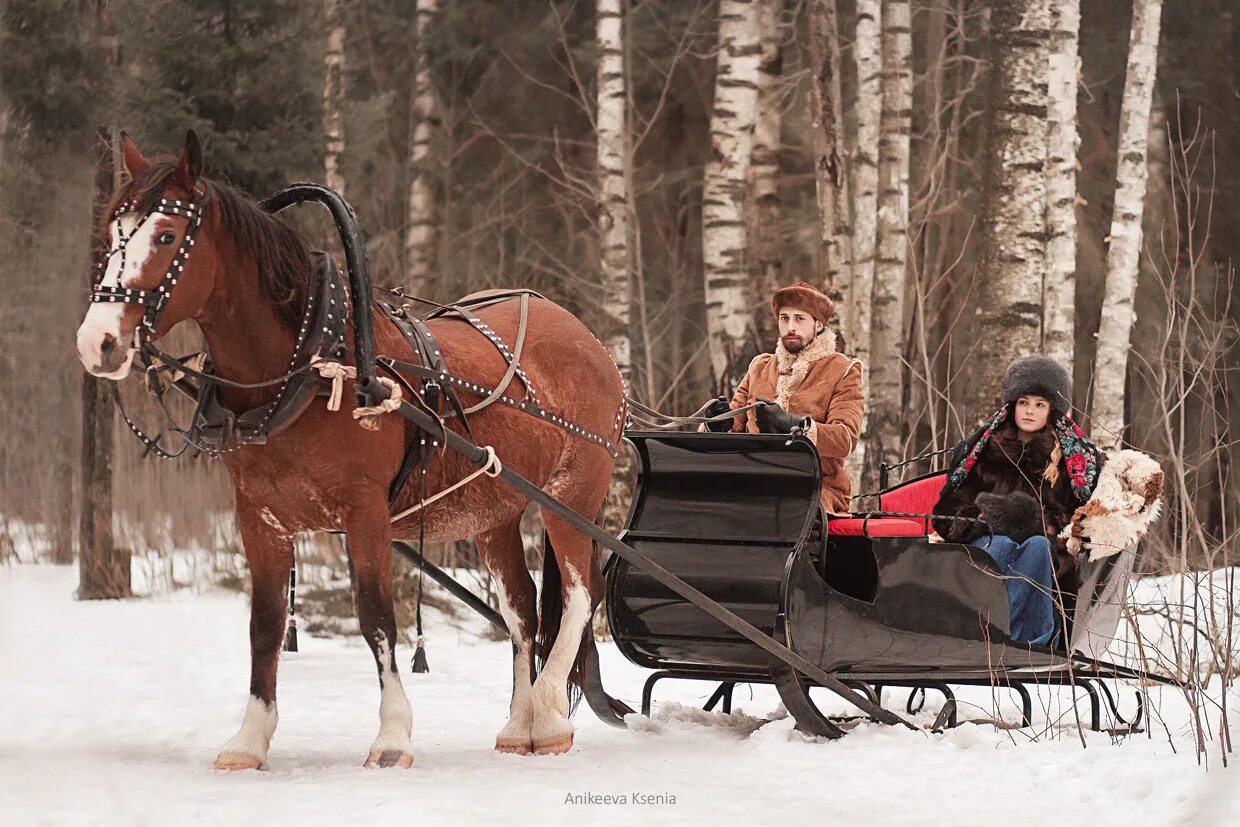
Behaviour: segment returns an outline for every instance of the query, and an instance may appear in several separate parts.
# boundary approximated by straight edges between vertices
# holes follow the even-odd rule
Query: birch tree
[[[869,367],[873,291],[877,238],[880,123],[882,108],[882,56],[880,31],[881,0],[857,0],[857,19],[853,53],[856,64],[858,96],[855,112],[857,127],[856,147],[852,155],[852,174],[854,215],[852,245],[853,284],[850,293],[844,297],[847,311],[843,319],[843,331],[851,354]]]
[[[1123,441],[1125,389],[1131,333],[1134,319],[1133,308],[1142,241],[1142,217],[1148,177],[1146,156],[1151,105],[1155,84],[1162,0],[1135,0],[1120,120],[1116,190],[1109,240],[1106,279],[1094,370],[1091,437],[1101,446],[1116,447]]]
[[[967,418],[982,417],[995,406],[1004,370],[1014,359],[1037,352],[1041,344],[1043,277],[1045,271],[1047,110],[1046,80],[1049,60],[1050,0],[995,0],[992,15],[992,62],[989,89],[991,120],[983,170],[983,210],[978,268],[975,285],[979,300],[973,320],[974,345],[967,358],[973,364],[965,395]]]
[[[1078,48],[1080,20],[1080,0],[1053,0],[1052,33],[1048,74],[1048,107],[1046,181],[1047,200],[1046,205],[1047,259],[1043,287],[1043,321],[1042,352],[1060,362],[1073,376],[1076,248],[1077,154],[1080,141],[1077,125],[1077,94],[1079,70]]]
[[[873,294],[873,315],[868,387],[870,433],[867,448],[871,461],[899,462],[903,403],[904,299],[907,273],[910,146],[912,95],[912,51],[910,6],[908,0],[885,0],[882,10],[881,123],[879,173],[878,249]]]
[[[843,159],[845,154],[843,121],[841,107],[840,56],[836,0],[813,0],[809,5],[810,51],[813,66],[811,128],[813,138],[816,193],[819,212],[826,289],[847,325],[846,297],[852,293],[851,241],[850,236],[851,221],[846,174]]]
[[[324,16],[327,35],[327,42],[324,60],[325,67],[323,101],[323,120],[325,155],[325,185],[343,195],[345,190],[345,179],[340,165],[345,143],[343,119],[344,86],[345,82],[345,31],[344,0],[324,0]]]
[[[756,0],[760,35],[760,54],[756,119],[749,174],[750,240],[750,270],[755,306],[762,307],[782,281],[782,242],[780,228],[781,203],[778,188],[781,118],[779,85],[782,68],[780,24],[783,12],[783,0]],[[764,341],[776,334],[774,321],[770,314],[759,314],[757,325]]]
[[[710,127],[711,152],[704,173],[702,216],[703,263],[709,351],[713,374],[720,388],[730,392],[747,366],[745,357],[753,350],[753,318],[745,257],[746,229],[743,209],[756,113],[759,51],[756,5],[752,0],[721,0],[719,15],[719,42],[714,97]]]
[[[427,43],[428,34],[439,11],[439,0],[416,0],[415,13],[416,44],[415,73],[412,107],[413,124],[409,155],[410,179],[407,223],[405,241],[406,285],[414,295],[425,295],[428,290],[434,254],[435,226],[435,205],[430,172],[432,132],[435,116]]]
[[[601,244],[601,266],[603,286],[602,308],[606,318],[604,342],[620,370],[627,390],[633,377],[630,341],[631,297],[628,234],[628,207],[626,166],[629,155],[627,145],[626,98],[623,44],[622,0],[597,0],[596,20],[598,89],[597,114],[597,151],[599,200],[598,215]]]
[[[863,363],[869,379],[873,309],[873,294],[878,232],[878,167],[882,104],[882,81],[881,0],[857,0],[853,55],[857,80],[857,98],[854,112],[856,123],[856,142],[850,157],[853,211],[851,247],[851,288],[836,307],[843,307],[839,325],[848,353]],[[863,412],[862,435],[855,449],[845,461],[846,471],[856,486],[860,486],[866,462],[871,405],[867,404]]]

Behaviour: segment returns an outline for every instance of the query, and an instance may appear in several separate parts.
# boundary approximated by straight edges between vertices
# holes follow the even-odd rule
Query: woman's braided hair
[[[1059,465],[1063,458],[1064,454],[1060,442],[1056,439],[1052,452],[1050,456],[1048,465],[1043,473],[1043,478],[1049,482],[1052,487],[1057,484],[1059,477]]]

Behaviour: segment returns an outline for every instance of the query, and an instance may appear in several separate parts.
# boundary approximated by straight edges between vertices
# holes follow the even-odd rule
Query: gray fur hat
[[[1004,404],[1013,404],[1023,395],[1037,395],[1045,397],[1050,403],[1053,411],[1057,414],[1067,413],[1071,404],[1071,384],[1066,370],[1054,360],[1045,356],[1031,356],[1015,360],[1006,370],[1003,381],[1002,396]]]

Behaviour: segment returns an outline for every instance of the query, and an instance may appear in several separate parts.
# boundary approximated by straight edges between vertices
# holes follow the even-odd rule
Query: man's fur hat
[[[802,281],[796,284],[776,290],[771,299],[771,311],[778,316],[782,307],[794,307],[808,312],[822,325],[826,325],[833,314],[834,306],[831,299],[808,282]]]
[[[1005,373],[1002,388],[1002,401],[1006,404],[1014,404],[1022,395],[1037,395],[1046,398],[1056,414],[1066,413],[1071,408],[1071,384],[1066,370],[1057,361],[1045,356],[1030,356],[1013,361]]]

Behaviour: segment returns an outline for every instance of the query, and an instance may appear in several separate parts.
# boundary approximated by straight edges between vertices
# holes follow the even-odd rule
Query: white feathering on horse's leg
[[[590,596],[579,574],[569,565],[564,570],[570,575],[567,596],[558,634],[546,663],[533,687],[533,703],[534,715],[531,737],[535,753],[552,754],[565,752],[572,747],[574,728],[568,717],[569,705],[567,687],[568,678],[579,649],[591,607]]]
[[[221,750],[214,763],[214,768],[218,770],[235,770],[258,769],[265,763],[268,751],[278,720],[277,708],[274,699],[269,705],[256,697],[250,696],[240,729],[237,733]]]
[[[380,712],[380,728],[364,766],[394,767],[409,768],[413,762],[413,748],[411,739],[412,725],[412,710],[398,673],[391,668],[391,650],[386,637],[381,635],[377,645],[377,660],[380,666],[381,697]]]
[[[509,718],[505,725],[496,736],[495,749],[499,751],[527,754],[533,751],[532,730],[534,715],[531,676],[530,672],[532,640],[524,628],[517,610],[512,604],[503,587],[502,579],[497,577],[496,581],[501,613],[512,637],[514,653],[514,686]]]

